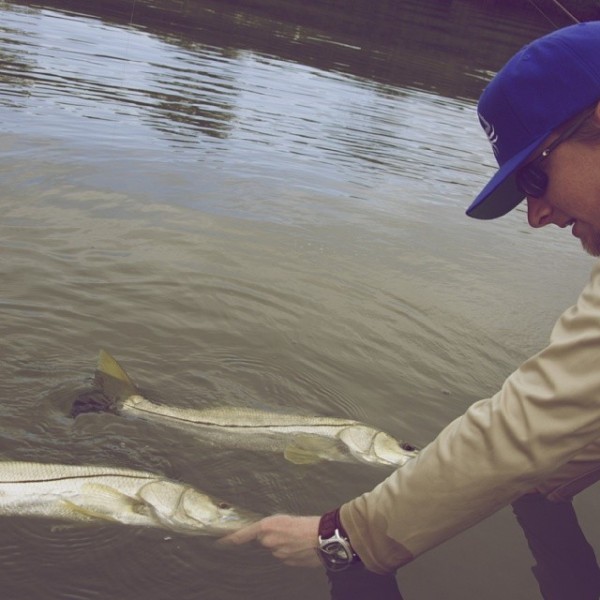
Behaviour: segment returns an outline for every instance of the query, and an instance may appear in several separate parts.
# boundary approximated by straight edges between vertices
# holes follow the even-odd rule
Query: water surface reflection
[[[0,208],[2,359],[0,448],[5,458],[118,464],[154,470],[260,512],[322,512],[374,485],[386,472],[349,466],[300,468],[273,456],[234,452],[111,415],[88,415],[74,423],[65,415],[72,397],[89,385],[99,348],[104,347],[123,361],[150,397],[179,406],[231,405],[357,418],[422,445],[473,401],[491,393],[518,362],[541,347],[557,314],[576,298],[591,264],[562,232],[529,232],[520,210],[496,223],[468,223],[463,210],[489,173],[493,158],[475,120],[474,101],[488,77],[519,45],[550,28],[530,11],[513,16],[474,2],[382,2],[378,11],[364,3],[276,3],[107,1],[93,4],[75,1],[0,3]],[[149,532],[123,532],[110,526],[96,531],[51,528],[24,520],[9,520],[2,531],[2,587],[11,598],[82,598],[328,598],[324,575],[286,569],[254,547],[223,556],[206,541],[164,539]],[[509,515],[503,512],[402,571],[406,598],[530,598],[535,594],[527,551]],[[591,520],[594,494],[582,498],[582,520]],[[548,255],[560,283],[548,277]],[[596,522],[588,526],[597,541],[600,536]]]

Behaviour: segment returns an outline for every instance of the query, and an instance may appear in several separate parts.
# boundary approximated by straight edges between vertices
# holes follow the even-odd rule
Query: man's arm
[[[549,345],[514,372],[492,398],[475,403],[460,417],[448,425],[433,442],[376,488],[341,507],[341,518],[355,550],[369,569],[381,573],[393,570],[494,513],[528,491],[536,488],[598,438],[600,429],[600,264],[597,262],[590,281],[573,307],[564,312],[554,327]]]
[[[575,306],[565,312],[555,326],[549,346],[514,372],[494,397],[476,403],[443,430],[435,440],[373,490],[341,506],[340,517],[353,547],[367,568],[378,573],[390,572],[509,504],[525,492],[534,488],[596,439],[600,428],[600,265],[596,265],[590,284],[584,290]],[[319,565],[318,559],[309,558],[317,544],[318,517],[277,517],[270,517],[225,539],[238,544],[255,538],[289,564]]]

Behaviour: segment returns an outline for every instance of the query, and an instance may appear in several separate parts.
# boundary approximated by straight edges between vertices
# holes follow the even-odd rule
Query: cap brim
[[[466,211],[467,216],[479,219],[493,219],[505,215],[518,205],[525,197],[523,193],[518,187],[516,181],[516,171],[549,134],[543,134],[502,166],[483,189]]]

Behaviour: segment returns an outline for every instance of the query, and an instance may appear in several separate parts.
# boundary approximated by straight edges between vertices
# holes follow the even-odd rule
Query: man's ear
[[[600,124],[600,101],[597,102],[594,114],[594,119],[597,124]]]

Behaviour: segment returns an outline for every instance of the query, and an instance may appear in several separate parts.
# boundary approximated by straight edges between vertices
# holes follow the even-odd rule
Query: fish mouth
[[[400,448],[405,451],[411,453],[415,453],[415,454],[419,452],[420,448],[414,445],[407,442],[400,442],[399,444]]]

